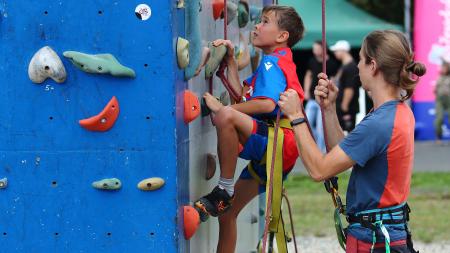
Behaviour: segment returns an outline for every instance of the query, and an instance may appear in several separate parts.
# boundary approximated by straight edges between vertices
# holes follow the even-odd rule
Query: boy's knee
[[[221,108],[216,115],[216,126],[220,126],[225,125],[230,126],[234,121],[235,110],[231,107],[229,106],[225,106]]]

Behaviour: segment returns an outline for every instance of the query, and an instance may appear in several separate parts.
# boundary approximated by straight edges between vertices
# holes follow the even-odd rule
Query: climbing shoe
[[[212,192],[202,197],[194,203],[196,209],[201,212],[214,217],[220,216],[224,213],[231,207],[234,196],[229,196],[226,190],[222,189],[217,185]]]

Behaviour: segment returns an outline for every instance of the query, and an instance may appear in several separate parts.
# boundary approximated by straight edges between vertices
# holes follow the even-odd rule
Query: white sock
[[[219,182],[218,184],[220,188],[226,190],[226,192],[230,195],[228,196],[233,196],[234,192],[234,178],[229,179],[221,177],[220,176]]]

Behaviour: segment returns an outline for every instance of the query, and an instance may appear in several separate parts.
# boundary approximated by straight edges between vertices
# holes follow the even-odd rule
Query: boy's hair
[[[285,6],[271,5],[269,6],[265,6],[262,11],[262,14],[270,12],[274,12],[277,19],[279,28],[288,32],[289,36],[287,43],[288,46],[291,47],[295,45],[299,41],[303,38],[304,32],[304,26],[303,22],[301,18],[298,14],[293,7]]]

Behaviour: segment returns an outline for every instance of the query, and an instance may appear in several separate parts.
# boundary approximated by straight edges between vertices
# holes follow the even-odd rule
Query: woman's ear
[[[371,65],[370,69],[371,69],[373,75],[376,75],[378,72],[378,68],[377,64],[375,60],[371,59],[370,65]]]

